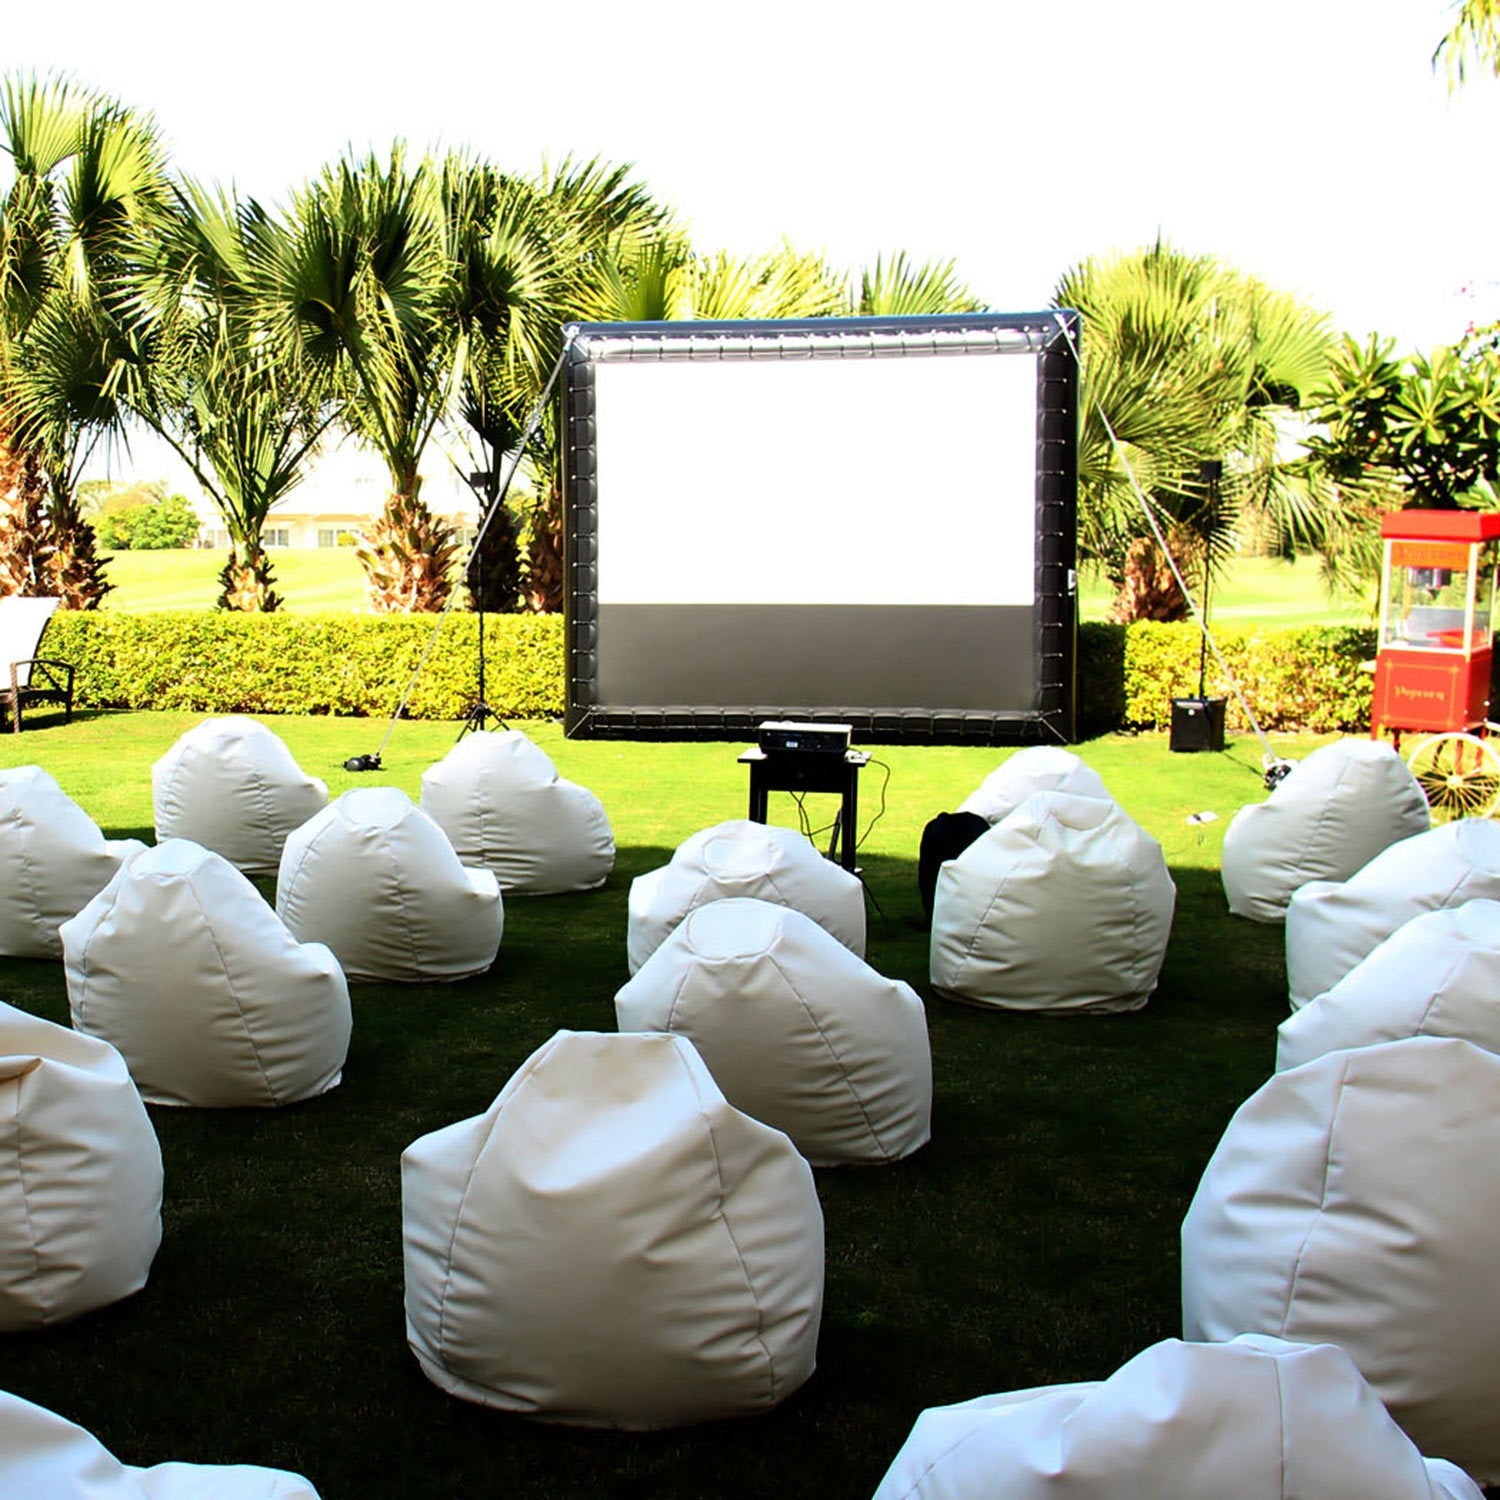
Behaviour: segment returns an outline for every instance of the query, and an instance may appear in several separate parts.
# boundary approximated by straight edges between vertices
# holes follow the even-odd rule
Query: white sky
[[[0,69],[68,72],[158,116],[181,168],[275,201],[348,146],[385,148],[398,135],[417,148],[463,145],[519,171],[568,152],[633,162],[641,178],[689,223],[699,248],[757,252],[786,237],[852,268],[894,250],[957,261],[960,274],[991,305],[1010,312],[1044,306],[1060,273],[1083,256],[1147,244],[1159,231],[1183,249],[1210,252],[1329,311],[1342,329],[1393,334],[1402,350],[1455,339],[1469,321],[1500,317],[1500,81],[1477,76],[1453,99],[1429,59],[1448,22],[1447,0],[989,0],[987,7],[946,0],[761,0],[756,6],[692,7],[655,0],[412,5],[280,0],[222,7],[184,0],[72,0],[72,4],[7,6]]]

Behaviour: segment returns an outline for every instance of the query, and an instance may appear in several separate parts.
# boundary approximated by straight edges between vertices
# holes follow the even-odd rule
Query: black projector
[[[764,754],[771,755],[784,753],[842,755],[848,750],[852,730],[848,724],[823,724],[786,721],[763,721],[758,727],[758,746]]]

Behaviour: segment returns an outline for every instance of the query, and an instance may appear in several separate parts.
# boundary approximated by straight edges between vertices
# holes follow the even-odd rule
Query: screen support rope
[[[1239,681],[1229,666],[1177,564],[1153,509],[1101,404],[1096,399],[1093,404],[1127,479],[1128,484],[1143,512],[1157,544],[1202,633],[1203,637],[1235,695],[1262,748],[1267,789],[1275,787],[1291,766],[1275,752],[1252,710]],[[1064,318],[1054,313],[1054,317],[1072,351],[1081,373],[1083,359]]]
[[[531,411],[500,488],[485,513],[464,561],[459,577],[466,577],[493,518],[507,497],[509,489],[522,457],[534,436],[577,333],[574,325],[566,329],[562,348],[542,391]],[[450,593],[434,624],[422,656],[410,677],[376,752],[345,763],[347,769],[378,770],[383,754],[436,645],[442,626],[459,595],[459,589],[455,587]]]

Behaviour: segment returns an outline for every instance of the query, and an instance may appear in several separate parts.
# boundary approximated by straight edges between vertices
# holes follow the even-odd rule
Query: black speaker
[[[1223,751],[1225,741],[1225,698],[1173,698],[1170,734],[1170,751],[1177,752]]]

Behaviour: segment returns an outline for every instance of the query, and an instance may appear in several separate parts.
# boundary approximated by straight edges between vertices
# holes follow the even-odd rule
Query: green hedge
[[[82,707],[173,709],[264,714],[288,713],[384,716],[392,713],[432,637],[436,617],[291,614],[254,615],[207,611],[57,613],[47,630],[43,650],[76,665],[75,700]],[[561,616],[486,616],[486,699],[502,718],[539,718],[562,713],[564,670]],[[477,616],[455,612],[444,619],[430,658],[417,679],[406,713],[413,718],[453,719],[463,716],[477,696]]]
[[[135,613],[104,611],[55,615],[43,649],[76,665],[79,706],[259,713],[316,713],[381,716],[391,714],[432,636],[434,617],[284,614],[260,616],[208,611]],[[1374,631],[1344,627],[1214,632],[1263,728],[1320,732],[1367,728],[1372,680],[1362,667],[1374,654]],[[1197,692],[1199,633],[1193,625],[1136,624],[1129,627],[1090,623],[1079,628],[1079,730],[1091,735],[1122,727],[1167,727],[1172,698]],[[502,718],[537,718],[560,714],[564,705],[564,636],[561,616],[487,616],[487,700]],[[477,618],[456,612],[444,621],[431,657],[418,678],[407,711],[412,718],[457,719],[477,696]],[[1207,691],[1229,699],[1227,722],[1235,730],[1248,729],[1238,702],[1210,655]]]
[[[1269,730],[1354,731],[1368,730],[1372,685],[1368,664],[1374,657],[1377,637],[1372,629],[1340,626],[1308,626],[1270,630],[1215,629],[1214,636],[1262,728]],[[1168,727],[1171,717],[1171,699],[1197,693],[1201,634],[1193,624],[1138,623],[1127,627],[1090,623],[1080,628],[1079,673],[1079,714],[1081,731],[1092,734],[1111,727]],[[1206,679],[1207,695],[1227,697],[1226,723],[1231,730],[1243,732],[1250,728],[1236,695],[1210,651]]]

